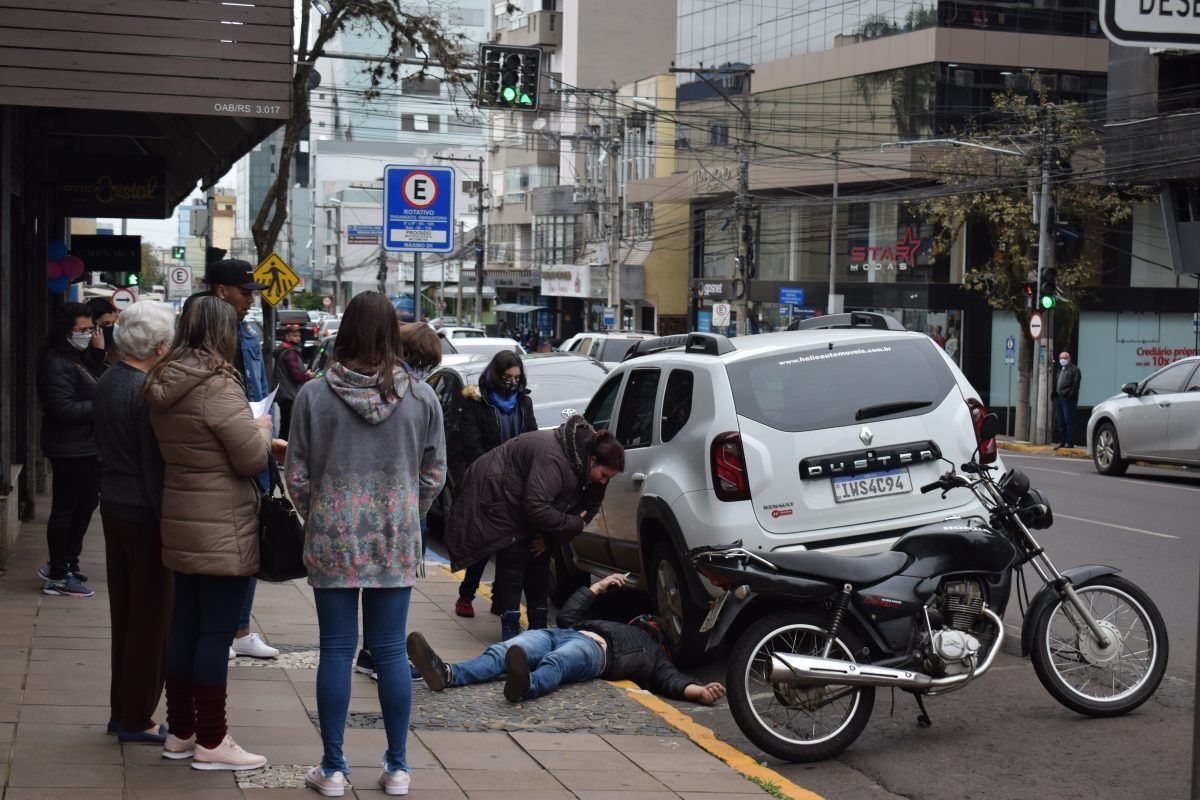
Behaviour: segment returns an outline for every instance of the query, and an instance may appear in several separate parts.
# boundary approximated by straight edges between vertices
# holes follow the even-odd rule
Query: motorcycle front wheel
[[[1037,620],[1031,657],[1035,671],[1046,690],[1064,706],[1084,715],[1102,717],[1122,715],[1138,707],[1154,693],[1164,676],[1168,655],[1167,631],[1159,611],[1147,594],[1130,581],[1113,575],[1105,575],[1075,586],[1076,593],[1108,634],[1103,645],[1067,599],[1061,598]]]
[[[820,615],[794,611],[782,611],[758,620],[739,637],[731,656],[728,675],[729,701],[732,714],[741,731],[755,744],[771,755],[790,762],[809,762],[829,759],[839,754],[855,741],[869,721],[875,698],[874,687],[773,683],[769,680],[772,653],[821,655],[826,638]],[[850,631],[841,631],[829,654],[830,658],[854,661],[854,655],[862,646]]]

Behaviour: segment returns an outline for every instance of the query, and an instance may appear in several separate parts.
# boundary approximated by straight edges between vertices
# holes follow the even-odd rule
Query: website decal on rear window
[[[779,366],[786,366],[858,355],[865,355],[875,353],[891,352],[892,348],[887,346],[868,348],[857,348],[852,350],[832,351],[795,357],[795,358],[779,361]]]

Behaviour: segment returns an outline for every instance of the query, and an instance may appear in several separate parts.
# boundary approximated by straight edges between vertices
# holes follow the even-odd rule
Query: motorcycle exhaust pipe
[[[931,677],[923,673],[840,660],[794,654],[777,653],[772,655],[768,680],[773,683],[796,684],[811,683],[815,685],[831,684],[865,686],[893,686],[906,689],[927,689],[932,687],[933,682]]]

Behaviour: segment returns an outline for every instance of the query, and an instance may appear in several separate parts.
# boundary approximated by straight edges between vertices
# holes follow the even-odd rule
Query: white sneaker
[[[195,735],[185,740],[168,733],[163,746],[162,757],[167,759],[178,760],[190,758],[193,756],[195,747]]]
[[[331,775],[326,776],[321,765],[317,765],[308,772],[305,777],[305,785],[315,790],[322,795],[329,797],[340,797],[344,795],[346,784],[345,774],[338,770]]]
[[[268,760],[263,756],[247,752],[227,734],[220,744],[214,749],[205,748],[197,743],[194,748],[192,768],[199,770],[217,770],[240,771],[256,769],[265,766]]]
[[[269,659],[277,657],[280,651],[266,643],[258,633],[253,632],[244,637],[233,639],[231,650],[237,655],[265,659]]]
[[[228,652],[228,659],[231,660],[235,659],[237,656],[237,654],[231,645]]]
[[[395,796],[407,795],[410,789],[411,777],[409,773],[401,769],[394,771],[389,771],[384,763],[378,782],[384,791],[386,795]]]

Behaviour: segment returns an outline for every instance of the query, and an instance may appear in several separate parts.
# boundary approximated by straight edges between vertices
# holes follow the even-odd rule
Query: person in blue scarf
[[[459,480],[472,463],[487,452],[520,434],[537,430],[537,423],[521,357],[512,351],[501,351],[496,354],[480,376],[478,385],[467,386],[447,423],[448,441],[452,442],[448,455],[450,463],[450,487]],[[487,560],[467,567],[455,607],[456,614],[463,617],[474,617],[472,604]],[[530,608],[530,628],[546,628],[546,608]],[[548,556],[545,565],[548,580]],[[531,569],[542,569],[536,563]]]

